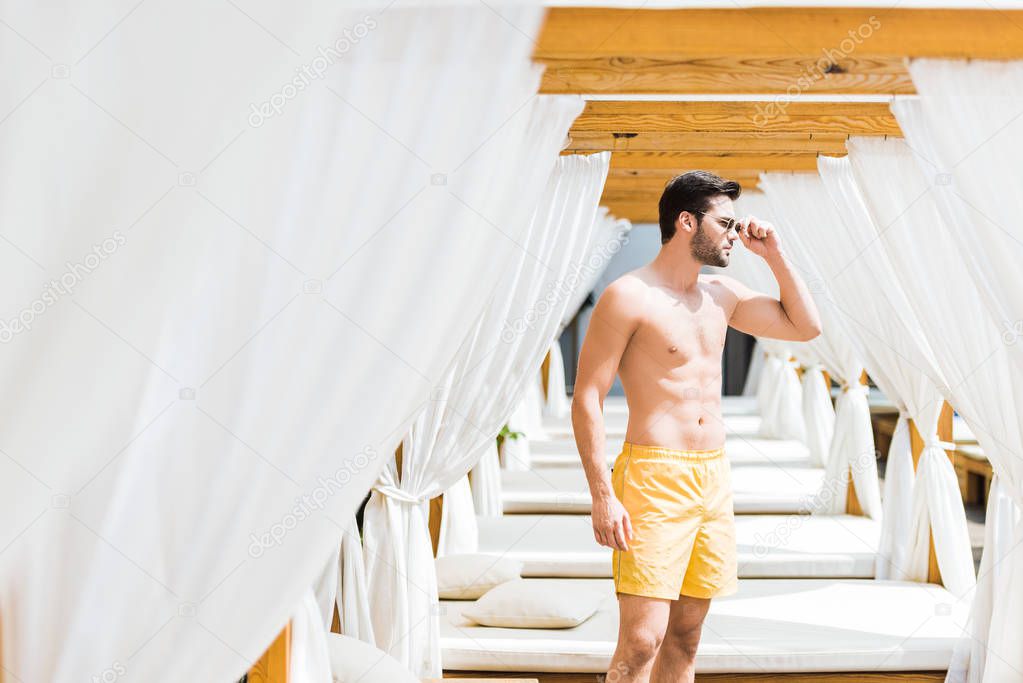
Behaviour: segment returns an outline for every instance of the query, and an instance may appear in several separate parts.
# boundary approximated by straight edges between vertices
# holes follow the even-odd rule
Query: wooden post
[[[544,398],[546,399],[549,395],[549,381],[551,358],[551,352],[548,350],[541,367],[541,375]],[[556,339],[554,343],[558,343]]]
[[[950,442],[952,441],[952,422],[953,410],[951,405],[946,400],[939,415],[937,435],[940,440]],[[914,420],[908,420],[910,431],[911,450],[914,470],[917,469],[924,445],[924,440],[915,425]],[[933,533],[930,534],[928,565],[928,582],[942,584],[942,580],[938,566],[934,548]],[[952,453],[946,451],[947,455],[952,458]]]
[[[443,513],[443,493],[431,499],[429,507],[429,521],[428,525],[431,538],[434,556],[436,557],[439,544],[439,538],[441,522],[441,518]]]
[[[288,683],[289,679],[291,648],[291,623],[289,622],[262,656],[248,672],[248,683]]]

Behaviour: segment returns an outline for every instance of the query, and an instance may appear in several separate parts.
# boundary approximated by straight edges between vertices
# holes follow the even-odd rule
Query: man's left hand
[[[740,238],[746,248],[763,258],[768,259],[780,254],[781,246],[777,231],[772,224],[766,221],[750,216],[743,221],[745,229],[740,232]]]

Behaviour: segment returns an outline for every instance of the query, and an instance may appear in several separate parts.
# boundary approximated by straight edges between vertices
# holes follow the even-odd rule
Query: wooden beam
[[[841,155],[847,154],[845,143],[848,135],[840,133],[774,133],[763,135],[752,132],[730,132],[716,133],[673,131],[668,132],[590,131],[572,129],[569,134],[570,140],[564,153],[583,153],[607,150],[618,152],[672,152],[705,153],[739,152],[743,153],[762,152],[802,153]]]
[[[619,197],[623,195],[634,196],[652,196],[659,200],[666,184],[675,174],[661,171],[647,175],[609,175],[606,180],[603,195],[605,197]],[[747,170],[736,172],[729,172],[718,169],[705,169],[737,182],[744,188],[750,187],[758,182],[756,170]]]
[[[288,683],[290,676],[291,638],[291,623],[289,622],[262,656],[248,672],[247,683]]]
[[[630,55],[625,57],[552,57],[539,60],[546,65],[540,91],[547,94],[583,93],[588,94],[776,94],[783,96],[798,94],[902,95],[915,93],[914,85],[901,57],[871,56],[845,56],[832,60],[805,56],[723,56],[691,58],[682,56],[663,58]]]
[[[694,59],[727,56],[749,58],[770,56],[835,61],[848,54],[860,59],[870,56],[1013,59],[1023,57],[1023,11],[980,9],[894,9],[867,7],[795,7],[707,9],[646,10],[585,7],[550,8],[533,56],[539,60],[604,57],[617,58],[640,56],[667,59]]]
[[[940,440],[949,442],[953,441],[952,424],[953,410],[951,405],[945,400],[939,416],[937,434]],[[924,445],[924,441],[913,420],[909,420],[912,459],[914,470],[917,469]],[[942,580],[934,548],[933,531],[930,535],[927,582],[941,584]],[[954,453],[946,451],[947,456],[954,461]]]
[[[782,133],[901,136],[901,132],[887,102],[818,102],[796,101],[780,104],[772,100],[750,101],[663,101],[591,100],[586,103],[583,113],[576,119],[569,133],[570,138],[577,131],[596,131],[625,133],[664,132],[754,133],[761,134]]]
[[[743,150],[724,150],[714,152],[692,153],[673,151],[618,151],[611,156],[610,170],[611,174],[640,171],[651,172],[663,170],[678,174],[691,169],[712,168],[727,170],[738,169],[756,169],[760,171],[817,171],[817,152],[785,152],[781,151],[751,152]]]

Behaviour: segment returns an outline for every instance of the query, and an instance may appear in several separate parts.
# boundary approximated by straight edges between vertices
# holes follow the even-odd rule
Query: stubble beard
[[[729,262],[727,256],[720,247],[713,242],[706,234],[701,224],[698,224],[696,231],[693,236],[690,247],[692,257],[701,264],[718,267],[727,267]]]

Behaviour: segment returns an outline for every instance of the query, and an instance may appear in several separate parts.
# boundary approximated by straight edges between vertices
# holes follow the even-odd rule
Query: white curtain
[[[919,357],[921,370],[932,374],[934,382],[958,409],[958,382],[933,358],[933,348],[942,342],[935,337],[952,334],[943,327],[951,323],[946,312],[941,328],[933,326],[936,311],[956,311],[956,324],[965,324],[957,309],[977,299],[966,268],[943,224],[944,219],[910,150],[902,140],[851,138],[847,143],[851,168],[873,220],[872,238],[885,255],[898,282],[916,314],[916,328],[924,333],[927,352],[925,365]],[[944,585],[962,597],[975,585],[972,555],[958,481],[949,458],[937,440],[934,428],[941,401],[934,397],[923,407],[918,429],[926,442],[916,470],[909,566],[912,578],[926,577],[929,546],[928,532],[933,532],[935,550]],[[920,300],[923,295],[929,300],[926,304]],[[905,366],[913,361],[904,359]]]
[[[898,98],[892,107],[935,202],[946,219],[942,224],[949,246],[960,258],[949,287],[959,287],[958,277],[968,277],[974,286],[958,290],[942,311],[932,310],[936,324],[949,325],[953,315],[958,319],[934,343],[936,358],[952,382],[958,411],[977,432],[979,441],[997,476],[990,489],[985,541],[969,635],[961,642],[949,670],[948,681],[1005,681],[1023,671],[1023,656],[1016,641],[1023,624],[1023,533],[1019,519],[1023,504],[1023,395],[1023,343],[1023,298],[1020,294],[1023,231],[1019,225],[1019,170],[1014,161],[1023,149],[1023,128],[1018,114],[1023,108],[1023,65],[1019,62],[912,60],[909,68],[920,97],[911,102]],[[908,293],[915,298],[918,287]]]
[[[420,676],[441,676],[441,670],[435,570],[427,524],[427,502],[467,474],[497,436],[509,409],[536,378],[536,371],[561,319],[566,298],[559,290],[571,266],[583,258],[593,225],[593,218],[608,170],[611,153],[559,156],[531,220],[516,261],[504,272],[495,296],[464,342],[443,383],[436,388],[427,406],[416,418],[404,440],[401,478],[392,459],[373,491],[365,512],[364,541],[366,546],[371,610],[378,644]],[[540,97],[540,113],[560,141],[582,106],[582,100],[572,97]],[[451,516],[474,515],[471,504],[467,510],[452,510]]]
[[[1,86],[9,115],[0,127],[0,217],[4,234],[0,374],[7,388],[0,434],[0,522],[5,550],[0,556],[3,662],[11,677],[27,681],[77,681],[129,660],[132,680],[236,681],[275,638],[335,551],[342,526],[371,484],[488,300],[503,269],[520,251],[528,223],[509,219],[535,205],[526,173],[554,160],[561,140],[539,141],[519,111],[537,90],[539,75],[530,60],[541,8],[413,7],[382,2],[276,9],[146,3],[127,17],[119,5],[63,3],[39,9],[4,6],[4,19],[69,67],[74,80],[56,78],[26,89],[24,80],[9,79]],[[38,60],[10,30],[1,45]]]
[[[363,547],[353,514],[350,521],[349,530],[343,534],[340,551],[340,565],[336,598],[341,633],[364,641],[371,644],[375,644],[368,599]]]
[[[835,221],[834,210],[826,200],[824,188],[816,174],[804,173],[792,174],[768,173],[761,176],[761,183],[772,210],[786,228],[783,238],[794,264],[804,277],[817,305],[824,328],[821,335],[805,344],[815,353],[826,370],[844,387],[858,386],[864,367],[864,362],[852,339],[854,335],[829,295],[828,284],[819,260],[837,253],[836,248],[825,242],[820,226]],[[872,433],[869,421],[862,418],[862,406],[851,409],[846,405],[851,400],[859,404],[862,389],[857,388],[851,399],[847,391],[843,390],[836,402],[844,420],[839,423],[834,406],[830,413],[820,408],[816,422],[807,419],[808,442],[814,461],[819,459],[815,451],[822,448],[826,450],[819,458],[820,463],[827,462],[835,431],[839,431],[839,440],[845,442],[848,438],[845,433],[855,430],[854,448],[873,453]],[[868,475],[860,482],[872,489],[877,486],[874,478]],[[872,491],[865,494],[870,499],[876,498]],[[842,508],[834,511],[844,511],[844,497],[841,502]],[[840,454],[841,461],[848,457]]]
[[[565,380],[565,369],[564,360],[559,341],[557,336],[549,349],[550,357],[547,376],[547,391],[544,408],[544,414],[556,418],[565,418],[569,412],[569,403]]]
[[[758,434],[765,438],[805,440],[806,434],[803,418],[802,401],[802,388],[797,370],[800,362],[793,360],[794,350],[798,347],[806,348],[800,343],[758,337],[757,341],[766,354],[757,388],[757,400],[761,421]],[[778,283],[762,258],[737,245],[732,254],[729,267],[721,271],[730,274],[754,289],[771,296],[779,297]],[[737,215],[744,216],[749,213],[770,221],[771,210],[761,194],[750,194],[741,196],[736,205]]]
[[[886,484],[886,510],[890,515],[882,528],[881,550],[876,565],[877,577],[926,581],[930,531],[933,526],[936,553],[945,560],[942,571],[945,585],[954,590],[968,588],[973,583],[969,541],[965,541],[966,521],[954,473],[935,431],[943,400],[939,390],[946,383],[935,365],[928,339],[917,311],[905,297],[901,277],[917,274],[891,261],[878,236],[890,220],[881,223],[850,160],[854,156],[850,142],[850,158],[820,158],[819,168],[836,214],[836,229],[830,243],[839,255],[831,267],[830,291],[870,359],[872,371],[901,410],[913,420],[925,443],[915,476],[906,428],[899,423],[890,448]],[[928,511],[948,517],[941,525],[928,523]],[[941,502],[954,492],[955,501]],[[916,195],[906,197],[902,207]]]
[[[469,554],[478,552],[479,531],[477,523],[473,494],[468,473],[443,493],[438,542],[436,553],[437,557],[460,554]]]
[[[500,462],[496,439],[487,444],[479,460],[470,472],[469,476],[474,508],[478,516],[499,516],[503,514],[503,508],[501,496]]]

